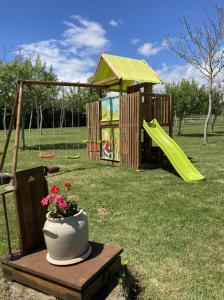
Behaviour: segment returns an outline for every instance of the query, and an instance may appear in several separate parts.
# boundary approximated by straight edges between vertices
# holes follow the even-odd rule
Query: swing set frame
[[[102,90],[112,89],[113,87],[119,85],[120,94],[122,91],[122,81],[117,82],[110,84],[96,84],[73,82],[54,81],[32,80],[18,80],[17,85],[17,89],[15,102],[12,113],[8,130],[0,164],[0,172],[2,172],[7,153],[13,127],[15,121],[16,119],[16,127],[14,147],[13,153],[12,164],[12,175],[15,176],[17,169],[18,153],[20,142],[21,116],[22,118],[23,95],[23,90],[25,85],[35,85],[56,86],[60,86],[81,87],[93,89],[98,89],[100,97]]]

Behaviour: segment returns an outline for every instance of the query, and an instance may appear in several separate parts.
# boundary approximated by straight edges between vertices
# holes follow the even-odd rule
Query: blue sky
[[[216,4],[223,5],[223,0],[191,0],[185,1],[179,0],[166,0],[148,1],[144,0],[134,1],[120,0],[108,1],[96,0],[92,1],[81,0],[77,1],[67,0],[60,1],[52,0],[44,0],[33,1],[23,0],[17,1],[7,0],[0,0],[0,47],[5,47],[10,52],[14,52],[19,49],[26,55],[33,57],[38,53],[50,65],[52,65],[60,80],[66,80],[81,81],[86,79],[95,69],[99,56],[102,52],[136,58],[145,59],[160,75],[166,81],[178,80],[183,77],[188,78],[196,77],[200,81],[200,77],[194,69],[172,53],[163,44],[165,37],[174,37],[182,31],[180,17],[184,15],[193,23],[201,23],[205,17],[205,10],[212,16]]]

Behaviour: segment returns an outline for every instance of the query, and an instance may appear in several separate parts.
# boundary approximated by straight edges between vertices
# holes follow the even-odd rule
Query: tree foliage
[[[206,92],[204,86],[200,87],[196,81],[194,80],[190,81],[186,80],[183,79],[181,82],[177,83],[167,84],[165,85],[165,89],[166,93],[170,94],[172,97],[174,105],[174,110],[176,115],[179,119],[179,125],[178,134],[181,135],[181,128],[182,122],[185,116],[193,114],[197,114],[200,113],[206,99]]]

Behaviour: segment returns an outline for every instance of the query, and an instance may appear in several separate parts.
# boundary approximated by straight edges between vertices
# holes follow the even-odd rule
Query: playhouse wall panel
[[[100,159],[100,146],[99,142],[100,138],[99,125],[99,102],[97,101],[97,102],[86,103],[86,119],[87,123],[88,139],[88,144],[87,148],[88,152],[88,158],[94,160],[99,161]]]
[[[121,147],[120,152],[121,153],[120,158],[120,163],[123,165],[127,165],[132,167],[136,169],[140,169],[140,160],[141,162],[140,155],[140,94],[138,91],[137,93],[133,93],[121,96],[120,101],[120,143]]]

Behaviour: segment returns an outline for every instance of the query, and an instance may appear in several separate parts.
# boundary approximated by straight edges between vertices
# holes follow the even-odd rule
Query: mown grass
[[[165,164],[152,169],[139,172],[126,167],[100,165],[92,161],[87,160],[86,150],[83,145],[77,150],[77,144],[73,145],[73,141],[77,141],[78,136],[77,131],[70,129],[57,130],[56,137],[52,137],[51,130],[45,129],[41,138],[42,148],[44,144],[51,144],[54,140],[55,158],[47,160],[37,159],[39,138],[34,129],[31,134],[26,131],[26,138],[29,149],[20,152],[18,168],[22,169],[43,164],[59,165],[61,169],[60,173],[48,176],[49,184],[70,181],[74,184],[74,191],[80,196],[80,204],[88,212],[90,227],[90,238],[96,241],[121,245],[124,249],[123,258],[128,260],[128,269],[136,278],[139,283],[138,299],[224,299],[224,283],[223,279],[224,267],[223,255],[224,251],[224,221],[223,217],[224,183],[224,126],[223,122],[218,122],[213,135],[209,137],[209,145],[204,146],[202,137],[203,127],[202,122],[189,122],[184,123],[183,130],[183,136],[177,136],[174,127],[174,138],[192,160],[200,172],[206,176],[206,180],[198,183],[186,183],[179,177],[173,173],[171,168]],[[7,250],[5,230],[3,216],[1,207],[0,231],[1,235],[0,246],[0,254],[3,255]],[[9,199],[9,208],[14,248],[17,243],[14,218],[13,201]],[[10,148],[5,166],[5,171],[11,171],[12,144]],[[65,153],[70,154],[81,155],[80,160],[69,160],[64,158]],[[85,128],[80,128],[80,139],[85,139]],[[71,149],[65,150],[66,135]],[[1,146],[4,138],[3,132],[1,132]]]

